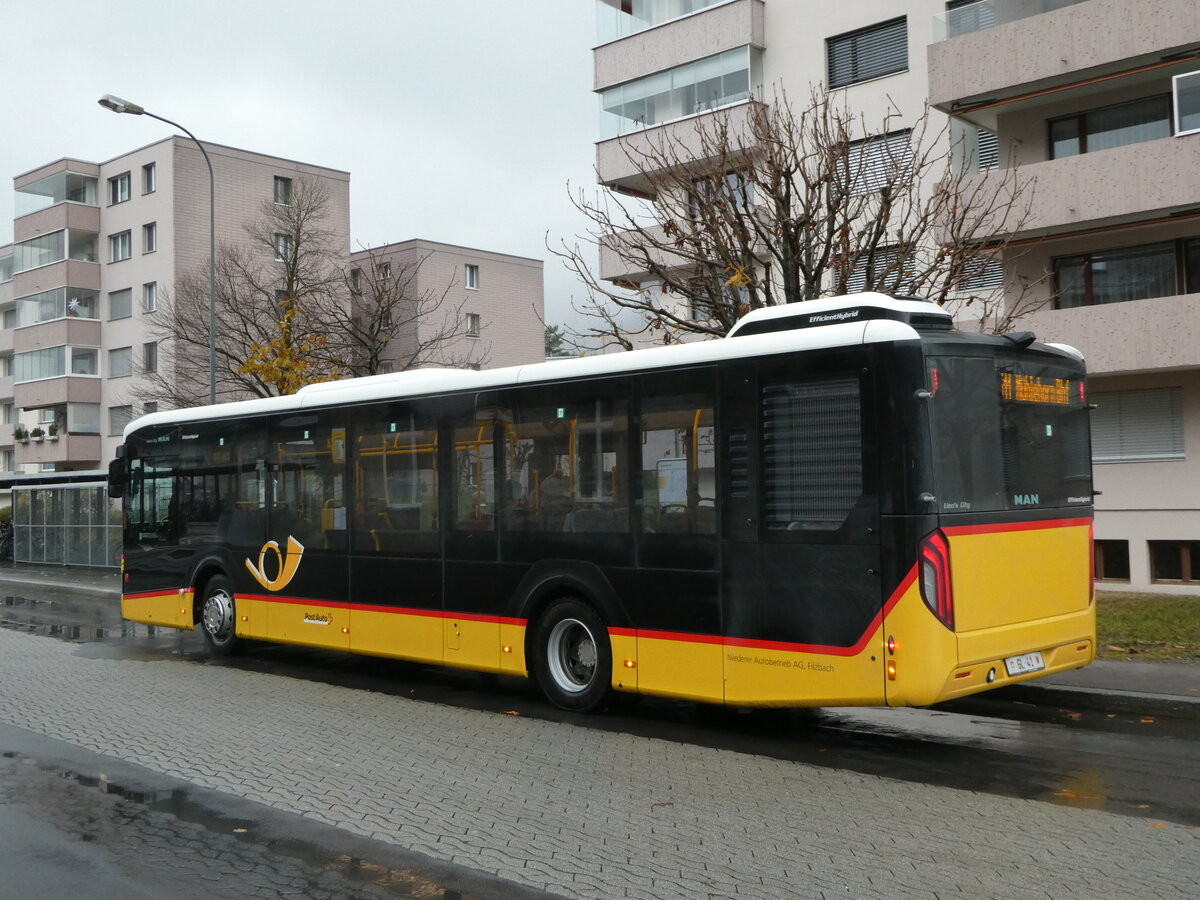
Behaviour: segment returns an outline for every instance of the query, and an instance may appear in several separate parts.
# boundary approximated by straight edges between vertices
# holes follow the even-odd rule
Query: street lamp
[[[209,331],[208,338],[209,360],[209,396],[210,404],[216,404],[216,300],[215,277],[215,179],[211,162],[203,144],[186,128],[178,123],[153,113],[141,106],[107,93],[98,101],[99,105],[116,113],[148,116],[168,124],[185,132],[199,148],[207,165],[210,179],[210,247],[209,270]]]

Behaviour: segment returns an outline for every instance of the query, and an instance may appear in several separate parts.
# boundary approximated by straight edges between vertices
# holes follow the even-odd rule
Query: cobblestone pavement
[[[170,660],[86,659],[70,644],[0,629],[0,721],[183,779],[538,889],[584,898],[764,898],[937,896],[941,897],[1192,896],[1200,876],[1200,829],[910,783],[727,751],[426,703],[284,677]]]

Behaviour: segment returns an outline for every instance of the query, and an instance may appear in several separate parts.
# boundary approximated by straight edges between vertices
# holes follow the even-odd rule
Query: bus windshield
[[[1082,368],[1015,355],[975,356],[930,356],[928,370],[932,454],[938,511],[946,513],[1085,506],[1092,502],[1092,492],[1088,419]]]

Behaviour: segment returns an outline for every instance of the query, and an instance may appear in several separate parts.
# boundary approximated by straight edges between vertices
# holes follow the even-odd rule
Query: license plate
[[[1006,658],[1005,665],[1008,675],[1013,676],[1039,671],[1045,668],[1044,660],[1041,651],[1036,651],[1027,654]]]

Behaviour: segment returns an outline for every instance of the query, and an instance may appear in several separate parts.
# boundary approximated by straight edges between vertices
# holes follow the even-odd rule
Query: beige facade
[[[180,279],[195,275],[207,279],[210,231],[210,170],[195,143],[176,135],[99,164],[66,157],[15,177],[14,242],[0,248],[0,469],[9,474],[102,469],[114,455],[125,423],[155,407],[146,394],[148,366],[175,378],[170,346],[159,347],[154,326]],[[443,312],[475,315],[477,336],[459,335],[451,351],[488,367],[543,359],[542,262],[419,240],[388,247],[398,258],[428,255],[419,286],[450,286]],[[260,255],[265,266],[272,265],[271,253],[249,238],[246,226],[265,221],[280,182],[316,181],[328,195],[320,228],[329,234],[339,267],[350,259],[349,173],[205,142],[215,181],[216,244]],[[474,266],[475,286],[464,284],[467,266]],[[196,397],[207,399],[207,383],[196,385]],[[18,425],[32,434],[26,438],[13,434]],[[417,331],[438,326],[422,321]]]
[[[385,355],[392,369],[410,368],[413,355],[419,355],[419,363],[492,368],[542,361],[544,354],[544,294],[542,261],[426,240],[416,239],[352,253],[351,262],[360,272],[367,267],[388,265],[391,278],[406,278],[411,271],[416,273],[405,293],[424,306],[416,322],[406,317],[403,329],[398,322],[397,331]],[[363,275],[364,286],[373,279]]]
[[[636,192],[640,182],[630,153],[663,135],[687,138],[699,116],[739,116],[753,97],[769,103],[781,88],[793,99],[828,81],[831,40],[902,18],[908,58],[902,70],[852,80],[836,92],[866,123],[879,122],[888,108],[899,112],[894,129],[920,114],[926,102],[949,123],[948,133],[973,148],[995,140],[995,167],[980,172],[976,154],[963,154],[962,177],[989,183],[1006,177],[1005,167],[1018,166],[1018,177],[1034,184],[1032,205],[1003,268],[1007,290],[1031,282],[1034,312],[1020,317],[1016,328],[1080,348],[1088,359],[1091,393],[1099,408],[1093,416],[1099,587],[1185,593],[1200,590],[1200,158],[1200,21],[1194,0],[982,0],[978,3],[877,0],[838,4],[797,3],[786,0],[633,0],[631,5],[599,0],[602,44],[595,48],[595,88],[601,98],[601,137],[595,154],[601,183]],[[641,84],[735,57],[744,47],[750,90],[714,108],[624,122],[604,110],[618,108],[612,97],[638,99]],[[611,251],[600,258],[603,278],[637,280]]]

